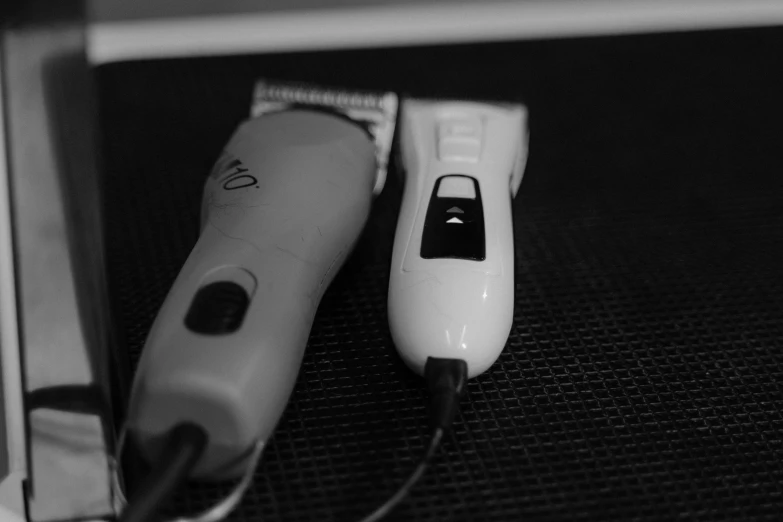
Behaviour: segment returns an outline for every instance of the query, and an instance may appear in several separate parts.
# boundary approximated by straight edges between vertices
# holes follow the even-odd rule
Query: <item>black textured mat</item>
[[[258,76],[461,97],[524,98],[531,111],[531,157],[514,209],[517,260],[515,324],[506,349],[489,372],[472,381],[457,424],[425,478],[388,520],[778,520],[783,509],[783,395],[780,384],[783,374],[783,76],[779,75],[783,30],[757,30],[436,48],[205,59],[109,65],[99,69],[105,139],[108,263],[118,329],[134,362],[158,308],[195,241],[202,182],[237,122],[246,114],[252,82]],[[231,521],[354,521],[385,500],[411,470],[423,449],[427,432],[422,381],[400,363],[389,336],[386,313],[389,261],[401,185],[392,175],[355,254],[323,299],[291,404],[265,454],[252,489]],[[195,485],[177,497],[170,512],[192,512],[209,506],[225,489]]]

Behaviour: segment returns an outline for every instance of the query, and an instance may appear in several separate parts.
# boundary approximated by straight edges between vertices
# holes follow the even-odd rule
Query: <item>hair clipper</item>
[[[527,112],[523,105],[444,101],[405,100],[401,107],[400,146],[405,185],[394,245],[388,300],[390,328],[397,349],[405,363],[419,374],[423,374],[428,359],[457,359],[467,362],[469,378],[482,373],[496,360],[505,345],[512,325],[514,304],[514,244],[511,202],[521,182],[527,157]]]
[[[390,93],[356,93],[261,81],[256,86],[250,119],[239,125],[205,183],[200,236],[165,300],[147,338],[133,384],[126,427],[130,440],[150,462],[158,459],[168,432],[181,423],[196,424],[206,433],[206,447],[190,475],[205,479],[231,478],[245,472],[251,449],[271,436],[294,387],[316,310],[324,293],[355,244],[368,217],[373,197],[383,189],[396,118],[397,97]]]

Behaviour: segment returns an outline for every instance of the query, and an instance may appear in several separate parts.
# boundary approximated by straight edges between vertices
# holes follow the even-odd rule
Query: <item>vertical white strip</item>
[[[12,220],[9,183],[6,126],[4,110],[4,69],[0,60],[0,350],[0,365],[2,376],[7,451],[9,462],[9,475],[0,485],[0,515],[7,521],[8,510],[22,516],[24,512],[21,478],[26,472],[26,443],[24,430],[23,389],[18,331],[12,229]],[[2,40],[0,42],[0,53],[4,49]]]

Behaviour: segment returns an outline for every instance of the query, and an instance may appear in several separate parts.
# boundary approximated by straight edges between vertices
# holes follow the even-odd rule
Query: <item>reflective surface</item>
[[[111,342],[106,329],[107,309],[102,269],[101,224],[90,74],[84,54],[81,2],[27,3],[24,13],[17,13],[3,35],[4,95],[15,252],[19,334],[26,410],[28,517],[33,521],[104,517],[112,513],[111,480],[107,457],[112,438],[109,349]]]

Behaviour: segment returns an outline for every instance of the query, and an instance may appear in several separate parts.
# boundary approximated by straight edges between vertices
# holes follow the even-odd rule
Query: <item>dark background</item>
[[[515,322],[506,349],[490,371],[470,382],[462,413],[426,477],[388,520],[777,520],[783,509],[782,431],[783,257],[783,77],[780,73],[783,29],[754,29],[684,34],[263,56],[189,59],[107,65],[98,69],[104,142],[107,251],[115,318],[132,369],[159,306],[197,238],[201,187],[223,144],[248,110],[252,83],[258,77],[311,81],[347,87],[395,90],[412,95],[524,100],[530,111],[530,160],[514,209],[517,265]],[[386,499],[412,470],[427,440],[424,383],[400,362],[388,333],[386,304],[390,256],[402,182],[393,174],[377,203],[358,249],[322,300],[291,404],[263,457],[254,486],[232,520],[356,520]],[[225,488],[195,485],[178,495],[169,511],[184,514],[210,506]]]

